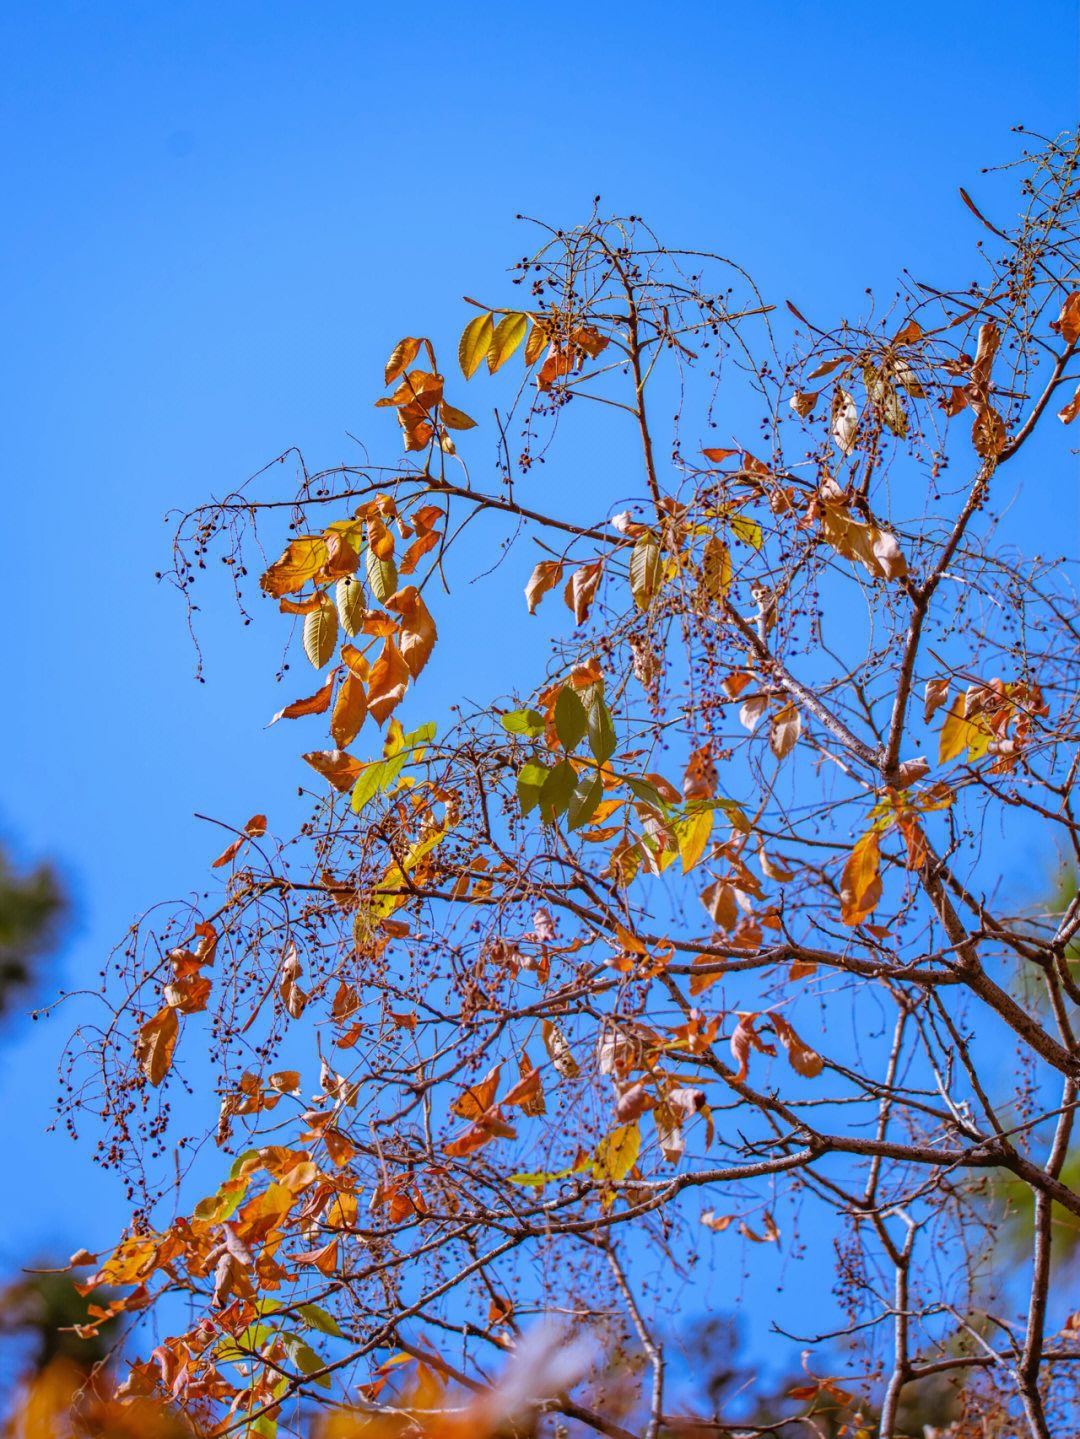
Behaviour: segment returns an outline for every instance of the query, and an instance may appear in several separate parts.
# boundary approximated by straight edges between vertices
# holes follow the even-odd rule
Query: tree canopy
[[[1078,611],[1069,569],[1014,544],[1011,478],[1048,428],[1065,465],[1069,424],[1080,414],[1080,140],[1065,135],[1015,166],[1016,221],[972,210],[980,278],[941,289],[911,278],[859,320],[830,323],[808,299],[779,306],[726,258],[667,247],[635,216],[543,231],[538,249],[467,309],[455,356],[440,337],[400,338],[373,384],[369,445],[388,459],[309,471],[289,495],[280,464],[180,521],[171,578],[189,601],[211,559],[228,568],[245,622],[257,592],[315,671],[273,718],[299,724],[297,776],[309,812],[296,833],[277,833],[271,795],[212,862],[222,886],[132,928],[101,990],[106,1019],[71,1042],[68,1111],[104,1127],[97,1157],[130,1184],[132,1224],[84,1278],[117,1294],[101,1315],[155,1313],[160,1335],[124,1377],[125,1395],[163,1395],[215,1432],[269,1433],[296,1420],[297,1402],[409,1415],[480,1384],[544,1313],[595,1336],[605,1362],[548,1381],[544,1410],[621,1439],[683,1427],[669,1346],[702,1256],[722,1246],[836,1245],[837,1300],[778,1297],[776,1323],[809,1349],[805,1378],[749,1427],[795,1420],[909,1434],[917,1396],[934,1391],[933,1423],[1013,1418],[1041,1437],[1075,1396],[1077,1318],[1052,1286],[1055,1222],[1080,1215],[1067,1172],[1078,1078],[1077,895],[1041,907],[1012,891],[1008,835],[1022,825],[1077,862]],[[517,692],[433,718],[424,700],[430,673],[467,674],[478,630],[453,627],[456,588],[493,567],[500,641],[557,613],[549,660]],[[1031,1207],[1022,1283],[993,1265],[995,1225],[1019,1192]],[[635,443],[634,468],[596,463],[612,435]],[[193,1195],[184,1175],[207,1172],[206,1146],[219,1150],[217,1189]],[[750,1424],[737,1407],[696,1416],[711,1431]],[[525,592],[515,615],[504,607],[508,572]],[[1046,505],[1029,473],[1018,506]]]

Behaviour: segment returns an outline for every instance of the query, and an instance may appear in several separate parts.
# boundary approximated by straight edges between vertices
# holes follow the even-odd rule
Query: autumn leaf
[[[136,1044],[136,1057],[142,1070],[152,1085],[159,1087],[171,1066],[179,1029],[176,1007],[166,1005],[140,1027]]]
[[[877,830],[870,830],[859,839],[845,864],[840,880],[841,916],[843,924],[854,927],[861,924],[877,905],[882,895],[882,883],[880,877],[880,838]]]
[[[276,598],[300,590],[325,564],[329,556],[326,541],[320,536],[299,536],[290,543],[282,555],[260,578],[260,586],[267,593]]]
[[[491,347],[494,333],[492,313],[477,316],[466,326],[459,343],[458,357],[460,366],[465,379],[469,380],[487,355]]]
[[[771,1016],[774,1029],[787,1054],[788,1060],[794,1070],[802,1076],[810,1078],[817,1077],[821,1072],[824,1062],[820,1054],[804,1043],[787,1020],[780,1013]]]
[[[325,684],[313,695],[290,703],[274,715],[270,723],[271,725],[282,719],[288,719],[323,713],[329,708],[334,684],[334,676],[332,673]]]
[[[529,317],[523,313],[511,313],[503,317],[494,329],[486,357],[489,373],[495,373],[514,353],[524,340],[529,327]]]
[[[573,572],[564,590],[564,599],[567,605],[573,612],[577,625],[584,623],[601,578],[603,561],[598,560]]]
[[[243,836],[231,842],[212,862],[211,868],[217,868],[222,867],[230,862],[237,854],[245,841]]]
[[[501,1070],[501,1063],[490,1070],[486,1077],[475,1085],[468,1087],[449,1107],[452,1114],[464,1119],[477,1119],[493,1105]]]
[[[542,1023],[542,1040],[556,1071],[565,1078],[575,1078],[579,1073],[579,1068],[573,1056],[568,1043],[560,1028],[552,1021],[545,1019]]]
[[[1078,385],[1071,400],[1058,412],[1058,418],[1065,424],[1071,424],[1080,412],[1080,385]]]
[[[338,618],[336,608],[325,598],[317,610],[306,616],[303,629],[303,646],[310,663],[317,669],[323,668],[332,658],[336,648],[338,632]]]
[[[636,606],[640,610],[646,610],[659,587],[662,575],[661,554],[659,546],[653,536],[648,532],[638,539],[631,554],[629,569],[629,576],[632,595]]]
[[[773,717],[770,725],[769,744],[774,755],[781,761],[793,750],[801,732],[801,719],[800,712],[793,703],[789,703]]]
[[[341,792],[350,791],[364,766],[364,763],[340,749],[332,751],[311,752],[303,755],[303,759],[329,781],[334,788]]]
[[[406,586],[386,600],[387,608],[401,616],[400,652],[407,668],[414,679],[418,676],[429,658],[437,637],[436,627],[416,586]]]
[[[335,602],[341,627],[347,636],[354,637],[360,632],[366,613],[366,599],[362,584],[351,575],[339,579],[335,588]]]
[[[1056,332],[1066,344],[1073,345],[1080,337],[1080,291],[1073,291],[1067,297],[1056,321],[1050,321],[1050,328]]]
[[[529,614],[535,614],[537,606],[544,595],[558,584],[562,577],[563,565],[561,561],[541,561],[535,567],[525,588],[525,593]]]
[[[364,683],[349,671],[340,687],[331,718],[330,733],[339,749],[344,749],[355,739],[367,715],[367,698]]]
[[[414,337],[405,337],[395,346],[386,365],[384,373],[384,383],[388,385],[406,370],[415,359],[421,347],[422,340]]]
[[[838,388],[834,394],[831,409],[831,427],[834,440],[843,455],[849,455],[855,447],[858,425],[858,414],[853,397],[842,388]]]
[[[410,678],[410,671],[393,639],[388,637],[381,653],[371,670],[367,698],[368,710],[378,724],[382,723],[402,700]]]

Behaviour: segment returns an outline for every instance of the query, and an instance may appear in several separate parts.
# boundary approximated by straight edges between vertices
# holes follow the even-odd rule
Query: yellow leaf
[[[541,324],[534,322],[525,346],[524,361],[527,367],[533,365],[539,357],[548,341],[548,335],[546,330]]]
[[[980,736],[980,728],[965,718],[965,695],[959,694],[955,699],[946,717],[939,739],[939,764],[944,764],[960,755],[962,751],[977,743]]]
[[[503,317],[494,330],[492,341],[487,353],[488,372],[493,373],[512,356],[524,339],[529,325],[528,316],[522,313],[513,313]]]
[[[459,362],[464,375],[467,380],[471,378],[490,349],[494,333],[492,314],[488,314],[476,316],[466,327],[459,343]]]
[[[641,1142],[637,1121],[614,1130],[600,1142],[594,1154],[593,1169],[594,1179],[601,1184],[622,1181],[634,1166],[639,1155]]]
[[[676,832],[683,873],[688,873],[699,863],[713,830],[714,813],[713,809],[705,809],[680,821],[676,827]]]
[[[329,559],[327,543],[321,536],[299,536],[290,543],[284,553],[261,577],[260,586],[266,592],[276,598],[300,590]]]

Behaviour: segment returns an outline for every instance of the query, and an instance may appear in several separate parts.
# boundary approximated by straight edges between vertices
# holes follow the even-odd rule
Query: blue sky
[[[390,450],[390,423],[371,409],[386,352],[401,334],[429,333],[452,354],[467,293],[500,294],[505,268],[531,244],[513,220],[518,211],[573,225],[600,194],[603,210],[642,214],[669,243],[713,248],[741,261],[773,300],[789,296],[830,316],[856,313],[870,284],[885,290],[904,264],[921,278],[968,279],[974,229],[955,187],[991,187],[978,168],[1015,154],[1014,123],[1053,133],[1077,122],[1077,20],[1072,0],[880,7],[839,0],[553,6],[113,3],[31,5],[12,0],[0,25],[5,333],[0,400],[7,496],[4,754],[0,832],[19,857],[54,856],[71,878],[80,926],[62,961],[67,985],[89,984],[135,912],[202,882],[219,841],[194,810],[241,822],[295,784],[296,734],[261,728],[286,697],[271,683],[282,631],[241,629],[230,612],[203,616],[208,684],[197,686],[180,603],[153,579],[169,558],[164,514],[233,484],[294,443],[319,467],[353,456],[348,430]],[[63,1016],[0,1050],[0,1133],[20,1172],[5,1201],[0,1266],[36,1247],[103,1243],[123,1219],[123,1195],[63,1138],[46,1136]],[[1063,503],[1075,507],[1074,470],[1061,481]],[[450,674],[432,699],[454,698]]]

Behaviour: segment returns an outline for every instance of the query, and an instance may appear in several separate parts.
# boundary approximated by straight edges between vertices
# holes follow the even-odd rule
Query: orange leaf
[[[410,677],[410,671],[392,638],[387,637],[382,652],[371,670],[368,693],[368,710],[379,725],[384,721],[402,700]]]
[[[171,1066],[179,1029],[176,1008],[166,1005],[140,1027],[136,1045],[136,1058],[151,1084],[155,1086],[160,1085]]]
[[[270,723],[271,725],[284,718],[289,719],[314,714],[324,713],[329,707],[331,699],[334,679],[333,671],[324,685],[313,695],[290,703],[274,715]]]
[[[541,561],[536,565],[525,588],[525,593],[529,613],[534,615],[539,602],[546,593],[556,586],[561,579],[563,571],[562,561]]]
[[[419,338],[407,337],[398,342],[391,354],[384,371],[384,383],[388,385],[404,371],[412,363],[419,351],[422,342]]]
[[[400,652],[406,666],[414,679],[418,676],[429,658],[437,636],[436,628],[423,600],[415,586],[406,586],[387,599],[387,608],[401,616],[402,629],[400,643]]]
[[[322,775],[334,788],[343,793],[351,790],[364,766],[363,762],[339,749],[333,751],[311,752],[305,754],[301,757]]]
[[[283,554],[261,577],[260,587],[275,598],[297,591],[325,565],[329,557],[328,546],[321,536],[299,536],[290,543]]]
[[[602,573],[603,561],[598,560],[575,571],[571,576],[564,590],[564,599],[568,607],[574,612],[576,623],[580,625],[586,618],[591,604],[597,591]]]
[[[331,736],[341,750],[349,745],[356,736],[362,726],[368,710],[367,699],[364,685],[350,669],[341,686],[335,703],[330,726]]]
[[[1050,328],[1060,334],[1061,338],[1068,344],[1074,344],[1080,336],[1080,291],[1073,291],[1066,299],[1057,320],[1050,323]]]
[[[226,848],[212,863],[212,868],[216,868],[221,867],[227,864],[236,856],[243,844],[245,837],[241,837],[230,843]]]
[[[466,1089],[450,1106],[450,1113],[464,1119],[478,1119],[493,1103],[498,1084],[501,1068],[501,1062],[493,1068],[481,1082]]]
[[[245,834],[252,838],[258,838],[265,834],[267,826],[267,820],[265,815],[258,814],[251,817],[244,827]]]
[[[844,866],[840,881],[841,917],[843,924],[857,927],[872,912],[880,900],[882,892],[880,873],[880,836],[872,829],[860,838]]]

